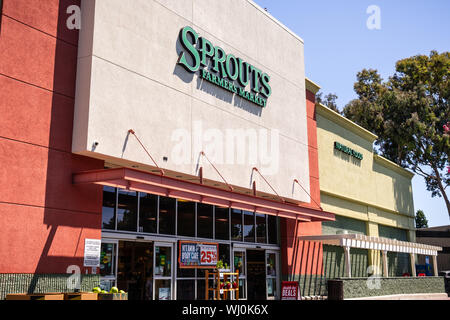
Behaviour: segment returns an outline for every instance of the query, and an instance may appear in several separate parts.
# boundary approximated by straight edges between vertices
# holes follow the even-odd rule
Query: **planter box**
[[[8,294],[6,299],[9,300],[64,300],[64,294],[62,293],[43,293],[41,294],[37,293],[35,294]]]
[[[81,292],[77,293],[65,293],[64,296],[64,300],[98,300],[98,295],[97,293],[89,292]]]
[[[6,300],[64,300],[64,294],[62,293],[43,293],[41,294],[37,293],[35,294],[8,294],[6,298]]]
[[[105,294],[99,293],[98,296],[98,300],[128,300],[128,294],[126,293],[122,293],[108,294],[110,293]]]
[[[6,300],[30,300],[30,296],[26,294],[7,294],[6,296]]]

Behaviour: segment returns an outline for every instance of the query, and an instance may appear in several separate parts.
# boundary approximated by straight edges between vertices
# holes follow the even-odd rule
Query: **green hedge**
[[[68,274],[0,274],[0,300],[4,300],[7,294],[20,293],[26,293],[30,294],[37,293],[62,292],[73,292],[73,290],[69,289],[67,280],[72,275]],[[80,285],[81,286],[80,291],[90,291],[95,287],[100,285],[100,275],[85,274],[81,274]]]
[[[343,282],[344,299],[391,295],[404,294],[415,294],[438,293],[445,293],[444,278],[442,277],[396,277],[392,278],[378,278],[379,282],[379,288],[369,288],[368,283],[367,285],[368,278],[341,278],[335,280],[342,280]]]

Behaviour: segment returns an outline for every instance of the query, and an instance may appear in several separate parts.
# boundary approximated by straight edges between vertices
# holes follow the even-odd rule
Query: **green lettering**
[[[240,84],[244,87],[246,87],[249,83],[250,79],[249,72],[249,64],[245,62],[240,58],[238,58],[239,66],[239,75],[238,80]]]
[[[270,77],[268,74],[264,73],[261,78],[262,89],[261,94],[265,96],[266,98],[270,97],[270,96],[272,92],[271,86],[269,85]]]
[[[214,55],[214,47],[211,42],[206,39],[202,37],[198,40],[200,40],[200,49],[199,49],[201,53],[201,63],[203,66],[207,66],[207,57],[213,57]]]
[[[253,76],[252,91],[259,93],[259,79],[262,72],[262,71],[255,67],[251,65],[250,68],[251,71]]]
[[[221,48],[217,46],[215,48],[215,53],[213,59],[214,62],[212,70],[213,70],[216,72],[220,72],[223,78],[225,75],[225,69],[224,65],[226,60],[226,55],[225,51]],[[219,67],[220,65],[220,69],[219,71]]]
[[[195,72],[199,70],[200,64],[200,55],[195,47],[195,43],[196,45],[198,39],[198,35],[191,27],[187,26],[181,30],[180,35],[180,41],[183,47],[189,52],[191,56],[193,61],[192,65],[188,63],[186,56],[186,52],[183,51],[180,55],[177,63],[183,66],[187,71],[191,72]],[[193,37],[192,42],[190,40],[188,36],[189,34]]]
[[[228,78],[229,78],[234,81],[238,78],[239,74],[239,67],[237,59],[231,54],[230,53],[227,57],[226,62],[226,71]],[[232,68],[234,70],[234,74],[232,70]],[[233,66],[229,65],[232,64]]]

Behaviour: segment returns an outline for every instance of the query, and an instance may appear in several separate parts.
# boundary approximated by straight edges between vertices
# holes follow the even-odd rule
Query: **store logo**
[[[269,84],[270,76],[254,66],[231,54],[227,54],[223,49],[218,46],[214,46],[211,42],[197,34],[192,27],[186,26],[180,32],[180,41],[184,49],[181,53],[177,63],[184,67],[189,72],[194,73],[201,70],[201,78],[245,99],[261,107],[266,107],[268,99],[272,92],[271,86]],[[250,84],[250,92],[245,89]],[[205,68],[210,64],[209,71]]]
[[[341,151],[359,160],[363,160],[363,155],[360,153],[348,147],[337,142],[334,143],[334,148],[337,150]]]

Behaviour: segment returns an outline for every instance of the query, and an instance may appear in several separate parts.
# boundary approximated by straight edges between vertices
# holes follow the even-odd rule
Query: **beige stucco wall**
[[[408,230],[409,241],[414,241],[414,210],[411,180],[414,175],[382,157],[374,155],[372,149],[373,143],[377,137],[366,130],[325,107],[318,105],[316,114],[318,138],[319,158],[319,171],[322,207],[326,210],[346,217],[366,221],[367,225],[367,234],[371,236],[378,236],[378,225],[384,225]],[[356,159],[334,148],[334,142],[338,142],[363,154],[363,160]]]
[[[153,165],[151,161],[134,137],[126,135],[129,129],[133,129],[159,165],[166,169],[191,175],[198,175],[199,152],[203,150],[230,184],[246,188],[251,188],[252,177],[256,181],[258,191],[274,193],[258,176],[251,176],[253,166],[258,167],[279,194],[292,199],[309,202],[309,196],[299,188],[293,188],[293,180],[298,179],[309,192],[309,172],[303,41],[251,1],[243,0],[212,1],[202,0],[132,0],[83,0],[82,5],[82,26],[80,38],[73,144],[73,152],[100,158],[120,164],[123,159],[139,164]],[[264,109],[209,83],[201,81],[199,73],[191,74],[177,64],[181,46],[178,40],[180,29],[191,25],[195,31],[229,53],[241,58],[269,74],[272,93]],[[211,141],[225,134],[229,130],[237,134],[244,129],[266,136],[271,162],[264,158],[260,147],[256,148],[257,160],[250,161],[250,155],[255,149],[248,143],[246,161],[232,163],[221,160]],[[204,163],[204,178],[222,181],[210,165]],[[258,143],[264,144],[264,137],[258,135]],[[196,139],[197,132],[207,133]],[[93,148],[94,141],[99,145]]]

